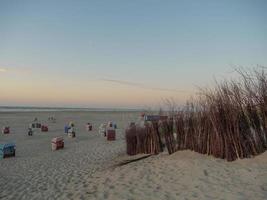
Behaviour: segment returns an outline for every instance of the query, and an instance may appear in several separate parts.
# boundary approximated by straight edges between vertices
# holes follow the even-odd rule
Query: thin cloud
[[[0,68],[0,73],[3,73],[9,71],[5,68]]]
[[[171,89],[158,87],[154,87],[148,86],[144,84],[135,82],[126,81],[122,80],[111,79],[107,79],[103,78],[105,79],[99,79],[106,82],[117,83],[115,84],[126,85],[136,87],[144,89],[155,90],[159,91],[172,92],[183,93],[187,93],[188,91],[183,90]]]
[[[25,74],[25,73],[27,74],[31,72],[32,71],[28,68],[22,67],[0,67],[0,73],[6,73],[4,72],[13,73],[20,73]]]

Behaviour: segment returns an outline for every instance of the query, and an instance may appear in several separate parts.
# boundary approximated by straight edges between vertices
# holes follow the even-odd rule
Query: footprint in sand
[[[208,176],[208,174],[207,170],[204,169],[203,172],[205,176]]]

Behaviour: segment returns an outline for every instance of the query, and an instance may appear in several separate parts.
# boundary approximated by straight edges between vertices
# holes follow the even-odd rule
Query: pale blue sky
[[[98,1],[35,1],[6,1],[0,0],[0,91],[3,95],[0,105],[84,106],[89,107],[140,107],[159,104],[162,98],[173,98],[181,102],[193,93],[195,86],[204,86],[210,83],[214,77],[228,76],[233,65],[241,65],[247,67],[253,67],[257,64],[267,66],[267,1],[262,0],[206,1],[189,0],[183,1],[144,0]],[[68,88],[72,91],[73,97],[66,101],[66,95],[54,95],[59,92],[66,93]],[[48,94],[47,98],[34,98],[40,95],[36,88],[40,88]],[[128,100],[131,89],[135,93],[136,99]],[[83,91],[94,91],[91,96],[81,95]],[[49,98],[49,88],[54,91]],[[113,90],[115,94],[105,94]],[[13,94],[20,90],[17,95]]]

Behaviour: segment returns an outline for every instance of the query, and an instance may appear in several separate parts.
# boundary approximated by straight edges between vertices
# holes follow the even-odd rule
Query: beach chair
[[[42,126],[41,123],[36,123],[36,128],[41,129]]]
[[[39,123],[37,123],[33,122],[35,123],[30,123],[29,126],[29,128],[36,129],[40,129],[41,128],[41,124]]]
[[[41,131],[44,132],[48,132],[48,126],[44,125],[41,126]]]
[[[74,138],[75,136],[76,138],[76,134],[74,128],[74,127],[71,127],[68,131],[68,137]]]
[[[99,133],[101,136],[106,137],[106,131],[107,125],[104,123],[102,123],[99,128]]]
[[[86,131],[92,131],[92,124],[91,123],[87,123],[86,126]]]
[[[145,121],[149,121],[153,122],[154,121],[158,121],[162,120],[163,121],[168,119],[168,116],[154,115],[145,115],[144,118]]]
[[[37,129],[41,128],[41,124],[39,122],[37,117],[36,116],[31,124],[31,127],[29,128],[39,128]]]
[[[50,117],[49,116],[48,121],[52,123],[56,123],[56,118],[54,117]]]
[[[67,134],[70,128],[68,125],[65,125],[64,129],[64,133],[66,133]]]
[[[68,135],[68,137],[73,138],[77,137],[76,136],[75,132],[69,132]]]
[[[113,122],[109,121],[107,125],[107,127],[113,127]]]
[[[33,129],[34,127],[35,129],[35,124],[34,123],[30,123],[29,126],[29,128]]]
[[[52,151],[58,150],[59,149],[63,149],[64,147],[64,141],[62,137],[55,137],[57,138],[53,138],[51,141]]]
[[[29,128],[28,131],[28,136],[33,136],[33,132],[32,128]]]
[[[15,154],[16,148],[14,143],[8,143],[4,144],[0,144],[0,159],[7,158],[7,157],[11,157],[15,156]]]
[[[2,129],[2,133],[5,134],[9,134],[10,132],[10,127],[3,127]]]
[[[107,127],[106,133],[107,137],[108,142],[109,141],[113,141],[116,140],[116,131],[114,127]]]
[[[75,126],[73,122],[69,122],[69,127],[74,127]]]
[[[109,121],[107,127],[111,127],[115,129],[117,129],[117,124],[111,121]]]

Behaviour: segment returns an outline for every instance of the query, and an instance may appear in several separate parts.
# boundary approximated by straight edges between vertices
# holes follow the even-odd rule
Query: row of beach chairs
[[[112,122],[108,122],[107,124],[101,124],[99,131],[103,136],[107,138],[108,141],[112,141],[116,140],[116,130],[117,126],[116,124]],[[0,144],[0,159],[4,158],[9,157],[15,156],[16,148],[16,147],[15,143],[7,143],[5,144]],[[37,122],[37,120],[33,120],[35,121],[29,125],[28,135],[31,136],[33,135],[33,130],[37,129],[41,129],[42,132],[48,132],[48,126]],[[64,141],[63,137],[56,137],[51,140],[51,147],[53,151],[57,150],[65,148],[64,147]],[[74,138],[76,136],[75,127],[73,122],[70,122],[69,124],[64,127],[64,132],[68,134],[68,137]],[[91,123],[87,123],[86,126],[86,130],[89,132],[93,130],[93,126]],[[10,127],[3,127],[2,132],[4,134],[9,134],[10,132]]]

